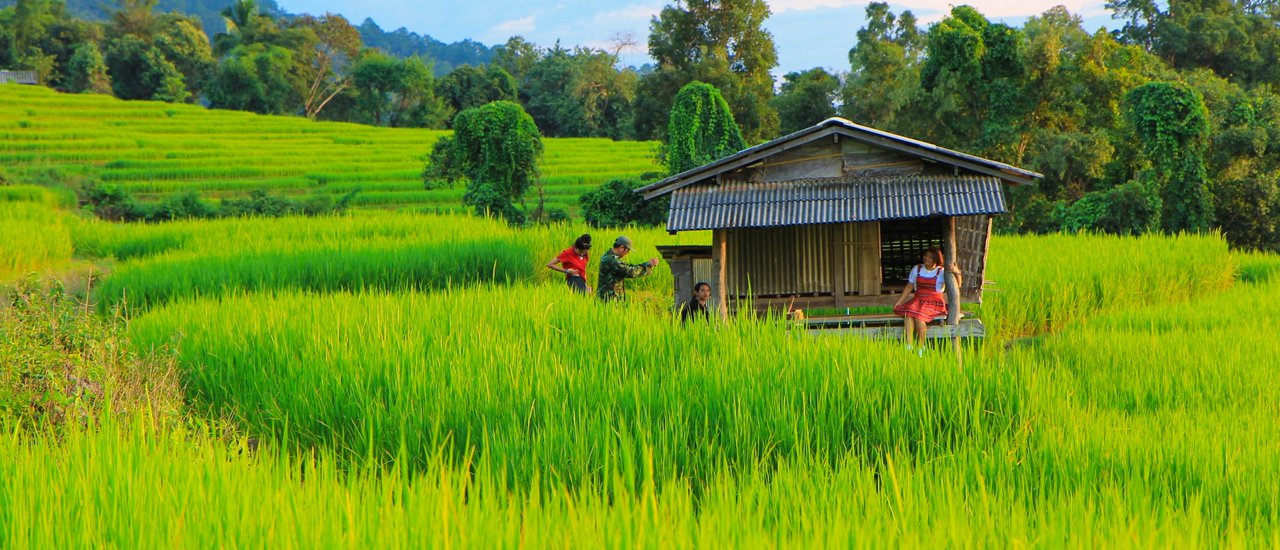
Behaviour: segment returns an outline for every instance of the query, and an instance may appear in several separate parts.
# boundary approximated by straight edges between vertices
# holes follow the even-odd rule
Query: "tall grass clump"
[[[0,281],[10,280],[26,273],[53,269],[71,260],[73,249],[67,214],[41,203],[25,202],[0,202],[0,256]]]
[[[1075,235],[1058,234],[1039,236],[1026,235],[993,237],[986,272],[988,283],[981,312],[990,332],[1005,337],[1032,335],[1059,329],[1099,311],[1113,308],[1142,307],[1151,303],[1180,302],[1220,291],[1230,286],[1235,278],[1235,261],[1225,241],[1216,235],[1194,235],[1125,237],[1081,234]]]
[[[346,467],[326,452],[296,457],[267,444],[253,452],[201,428],[173,434],[109,425],[99,429],[71,431],[61,439],[26,439],[5,430],[0,437],[0,546],[19,548],[181,547],[364,548],[517,548],[562,546],[619,548],[718,547],[753,548],[830,546],[835,540],[856,547],[1101,547],[1110,548],[1267,546],[1280,537],[1274,521],[1236,513],[1225,524],[1214,524],[1207,512],[1216,504],[1199,498],[1180,505],[1140,485],[1103,484],[1074,491],[1050,493],[1035,501],[1009,497],[1018,490],[999,479],[971,485],[965,478],[985,475],[971,462],[941,461],[921,465],[892,459],[871,467],[855,459],[833,466],[799,457],[780,460],[776,468],[718,468],[702,492],[651,467],[641,469],[637,486],[618,478],[574,489],[555,482],[508,491],[503,472],[480,459],[457,466],[432,458],[432,466],[418,474],[370,463]]]
[[[192,220],[159,224],[109,224],[94,220],[78,220],[71,226],[77,255],[114,259],[120,261],[113,276],[99,289],[104,309],[124,300],[143,309],[174,298],[249,290],[306,289],[314,291],[372,289],[429,289],[487,281],[553,280],[561,276],[541,267],[570,244],[577,235],[591,230],[580,224],[558,224],[517,230],[497,221],[463,215],[423,215],[407,213],[357,213],[352,215],[310,218]],[[690,242],[707,237],[699,233],[671,237],[656,229],[626,230],[638,242],[633,262],[657,256],[656,244]],[[669,270],[658,269],[652,276],[632,282],[629,287],[656,300],[668,300],[672,281]],[[594,282],[599,256],[608,244],[596,250],[587,276]],[[595,231],[597,241],[611,243],[617,231]]]
[[[375,289],[429,290],[487,282],[512,283],[532,278],[531,258],[526,248],[493,239],[415,245],[367,246],[355,248],[313,248],[254,251],[230,255],[207,255],[151,258],[130,264],[100,285],[96,295],[103,311],[124,304],[131,311],[143,311],[155,305],[186,297],[211,296],[245,292],[295,289],[325,292]]]

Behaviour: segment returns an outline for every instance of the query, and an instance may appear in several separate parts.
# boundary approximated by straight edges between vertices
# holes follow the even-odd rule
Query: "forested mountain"
[[[402,27],[394,31],[384,31],[369,17],[358,28],[362,39],[367,46],[379,48],[392,55],[400,57],[425,56],[433,61],[436,75],[442,75],[462,64],[479,65],[487,63],[493,57],[493,48],[468,39],[453,43],[446,43],[435,39],[430,36],[410,31]],[[159,0],[153,11],[164,13],[176,12],[195,17],[201,21],[204,32],[211,37],[226,31],[227,25],[220,12],[232,5],[232,0]],[[108,0],[66,0],[67,10],[70,16],[95,21],[106,21],[119,2]],[[260,14],[271,18],[292,17],[296,15],[285,10],[274,0],[258,0],[257,5]],[[0,8],[14,6],[17,0],[0,0]]]
[[[491,48],[481,43],[468,39],[448,44],[435,39],[428,35],[421,35],[402,27],[392,31],[384,31],[370,18],[366,18],[357,28],[365,45],[380,49],[389,54],[399,57],[426,57],[433,61],[436,76],[444,75],[459,65],[470,65],[474,66],[486,64],[493,58],[495,48]]]

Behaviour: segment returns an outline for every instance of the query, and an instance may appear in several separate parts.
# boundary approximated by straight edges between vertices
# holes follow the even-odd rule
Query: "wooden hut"
[[[853,123],[833,117],[811,127],[637,189],[648,200],[669,200],[668,232],[712,230],[712,246],[659,247],[674,273],[676,305],[688,300],[696,281],[711,283],[713,305],[724,315],[749,304],[758,310],[792,307],[832,314],[828,319],[856,307],[892,305],[911,270],[928,247],[938,247],[963,270],[963,288],[950,285],[948,325],[958,323],[960,301],[981,301],[992,216],[1007,211],[1002,186],[1032,184],[1041,174]]]

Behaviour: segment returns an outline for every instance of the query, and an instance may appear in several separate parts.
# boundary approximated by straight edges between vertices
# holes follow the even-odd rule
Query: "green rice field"
[[[416,208],[444,212],[461,210],[462,188],[424,189],[421,174],[432,145],[445,131],[382,128],[343,123],[313,122],[297,117],[271,116],[149,101],[123,101],[103,96],[62,94],[43,87],[0,86],[0,165],[15,180],[68,175],[93,178],[103,183],[118,185],[145,201],[156,201],[171,193],[195,191],[207,198],[236,197],[259,189],[287,195],[340,195],[360,189],[353,203],[361,208],[394,209]],[[657,171],[654,142],[617,142],[605,139],[546,138],[540,178],[548,206],[578,212],[577,196],[606,180]],[[538,198],[532,189],[526,199],[532,207]]]
[[[992,243],[990,279],[997,281],[980,311],[993,334],[956,352],[944,345],[918,357],[897,343],[808,334],[779,319],[742,318],[685,328],[665,312],[670,274],[638,280],[630,303],[605,305],[572,294],[541,264],[584,228],[564,225],[522,230],[472,217],[364,211],[336,217],[198,221],[116,226],[74,215],[45,193],[13,191],[0,208],[4,228],[38,228],[40,247],[1,248],[7,270],[55,273],[80,261],[102,269],[94,295],[103,309],[125,313],[132,347],[175,352],[184,383],[186,420],[175,425],[109,415],[92,424],[47,428],[0,422],[0,547],[627,547],[1273,547],[1280,544],[1280,396],[1274,327],[1280,295],[1280,257],[1232,253],[1217,236],[1123,238],[1094,236],[999,237]],[[632,232],[642,258],[663,242],[702,242],[705,234],[671,236],[653,230]]]

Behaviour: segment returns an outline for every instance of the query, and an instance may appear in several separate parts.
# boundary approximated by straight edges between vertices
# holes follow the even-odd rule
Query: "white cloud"
[[[535,29],[536,15],[530,15],[522,18],[505,21],[498,24],[491,28],[489,32],[506,33],[512,33],[529,32]]]
[[[891,3],[891,9],[895,12],[910,10],[919,15],[933,13],[947,14],[953,5],[971,5],[989,18],[1022,17],[1038,15],[1057,5],[1063,5],[1073,14],[1088,17],[1105,13],[1104,3],[1096,0],[910,0],[908,4]],[[769,3],[771,9],[775,14],[790,11],[804,11],[823,8],[838,8],[854,6],[866,7],[867,0],[775,0]],[[936,21],[942,17],[921,17],[922,22]]]
[[[593,23],[606,25],[611,24],[619,24],[624,25],[637,22],[638,21],[647,23],[651,17],[656,16],[662,10],[662,5],[632,5],[621,8],[596,14],[592,19]]]
[[[773,13],[781,13],[789,11],[802,11],[821,8],[838,8],[861,5],[865,6],[868,2],[865,0],[776,0],[767,3]]]

